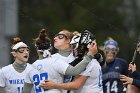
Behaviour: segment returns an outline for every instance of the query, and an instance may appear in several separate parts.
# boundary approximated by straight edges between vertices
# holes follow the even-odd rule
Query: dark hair
[[[51,41],[49,37],[48,36],[47,30],[45,29],[41,29],[37,38],[34,39],[34,43],[36,48],[39,50],[45,50],[50,48],[51,46]]]
[[[16,44],[22,41],[21,40],[19,37],[15,37],[13,38],[12,39],[12,47]]]
[[[91,31],[86,30],[85,31],[81,33],[81,35],[80,39],[78,43],[78,48],[77,48],[79,56],[84,56],[84,55],[88,50],[87,45],[91,43],[92,41],[96,40],[96,39],[95,35],[90,32]]]

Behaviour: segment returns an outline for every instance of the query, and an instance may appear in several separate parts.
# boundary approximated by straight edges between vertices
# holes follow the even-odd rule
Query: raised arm
[[[85,69],[89,62],[91,62],[91,61],[94,57],[94,55],[98,52],[97,47],[97,45],[95,41],[92,42],[94,43],[91,43],[88,47],[88,54],[87,52],[86,56],[84,56],[83,60],[80,62],[74,67],[70,65],[68,67],[65,73],[65,75],[70,75],[74,76],[80,74],[84,69],[85,71]]]

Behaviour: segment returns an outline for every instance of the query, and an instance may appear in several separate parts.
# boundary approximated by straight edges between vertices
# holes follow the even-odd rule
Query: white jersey
[[[63,60],[68,63],[70,63],[76,58],[72,55],[74,54],[72,53],[67,57],[63,56],[58,53],[51,55],[59,58]],[[62,93],[67,93],[68,90],[62,90]],[[70,93],[73,93],[72,89]]]
[[[92,61],[87,65],[86,70],[81,73],[80,75],[87,76],[88,78],[84,84],[80,89],[75,91],[75,93],[103,93],[102,84],[102,74],[101,67],[99,63],[96,59],[92,59]]]
[[[33,63],[33,67],[31,71],[28,74],[25,80],[26,83],[34,84],[34,88],[36,92],[37,93],[61,93],[62,90],[57,89],[45,90],[40,87],[39,86],[41,82],[41,81],[46,80],[51,80],[55,82],[62,83],[63,81],[63,75],[65,75],[65,72],[69,65],[69,64],[65,62],[59,58],[55,56],[51,56],[51,57],[40,60],[37,60],[37,61]]]
[[[26,69],[22,72],[20,73],[16,71],[12,65],[12,64],[9,65],[2,68],[1,67],[0,74],[0,85],[1,87],[5,87],[6,93],[22,93],[23,91],[24,81],[25,77],[28,72],[29,70],[30,72],[30,69],[31,65],[27,63],[27,65]]]
[[[63,60],[64,61],[68,63],[71,63],[75,58],[72,53],[67,57],[63,56],[58,53],[56,53],[51,56],[56,57]]]

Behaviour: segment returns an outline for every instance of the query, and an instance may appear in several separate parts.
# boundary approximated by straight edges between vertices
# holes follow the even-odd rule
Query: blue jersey
[[[132,74],[132,75],[134,79],[133,78],[133,83],[132,84],[139,88],[140,88],[140,73],[139,73],[136,71],[135,70]]]
[[[103,89],[104,93],[122,93],[124,89],[124,86],[122,81],[120,81],[120,75],[128,75],[128,65],[126,61],[122,59],[118,58],[115,58],[114,61],[110,62],[109,64],[108,62],[106,66],[103,70]]]

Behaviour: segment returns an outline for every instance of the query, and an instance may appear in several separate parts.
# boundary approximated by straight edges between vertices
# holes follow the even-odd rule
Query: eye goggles
[[[25,51],[30,52],[29,48],[27,47],[21,47],[16,50],[13,50],[13,51],[21,53],[24,53]]]
[[[60,38],[58,39],[63,39],[64,38],[68,39],[68,37],[64,34],[58,34],[54,36]]]
[[[112,48],[106,47],[105,50],[105,52],[114,52],[112,53],[116,52],[114,53],[118,52],[118,49],[116,48]]]

